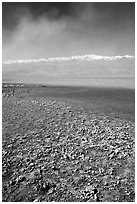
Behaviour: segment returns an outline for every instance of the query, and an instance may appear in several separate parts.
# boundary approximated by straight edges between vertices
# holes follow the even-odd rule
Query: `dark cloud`
[[[9,30],[13,29],[17,26],[20,21],[20,18],[27,15],[32,15],[30,16],[34,19],[32,20],[37,20],[38,18],[45,17],[49,19],[50,20],[58,19],[64,17],[70,16],[72,17],[76,13],[72,11],[75,10],[76,4],[68,3],[60,3],[62,2],[54,3],[50,3],[36,2],[26,3],[20,2],[22,3],[7,2],[3,2],[2,5],[2,18],[3,16],[2,21],[3,29],[9,29]]]
[[[86,3],[82,2],[78,3],[70,2],[38,2],[40,3],[32,2],[22,2],[18,3],[10,2],[2,2],[2,16],[3,38],[3,59],[22,59],[55,57],[76,55],[94,53],[92,54],[107,55],[122,55],[127,54],[134,55],[135,33],[135,3]]]
[[[106,26],[109,24],[114,24],[116,25],[129,21],[134,25],[135,19],[135,4],[133,3],[90,3],[86,3],[80,2],[82,3],[62,2],[46,2],[48,3],[42,2],[27,2],[29,3],[22,2],[18,3],[12,2],[3,2],[2,5],[2,16],[3,28],[6,29],[11,29],[15,27],[19,22],[20,18],[26,15],[31,14],[31,17],[36,20],[36,19],[44,16],[48,18],[49,20],[53,20],[68,17],[75,18],[73,19],[81,18],[81,16],[85,15],[87,16],[86,20],[92,20],[93,14],[94,14],[97,19],[96,23],[101,26]]]

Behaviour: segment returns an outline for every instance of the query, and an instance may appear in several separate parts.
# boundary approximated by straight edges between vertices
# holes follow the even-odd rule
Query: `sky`
[[[109,86],[129,88],[134,88],[135,64],[135,4],[131,2],[129,3],[113,3],[95,3],[91,2],[85,3],[63,2],[43,2],[39,3],[33,2],[28,3],[20,2],[2,2],[2,58],[3,62],[2,69],[2,80],[6,82],[37,83],[56,85],[64,85],[101,86]]]
[[[54,57],[68,57],[78,55],[92,54],[105,56],[126,55],[135,55],[135,5],[133,2],[127,3],[122,3],[118,2],[112,3],[95,3],[91,2],[85,3],[77,3],[71,2],[67,3],[57,2],[56,3],[52,2],[48,3],[44,2],[40,3],[33,2],[29,3],[20,2],[2,2],[2,54],[3,60],[36,59]]]

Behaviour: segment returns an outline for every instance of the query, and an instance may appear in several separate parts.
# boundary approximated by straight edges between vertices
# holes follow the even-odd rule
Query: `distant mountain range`
[[[63,57],[57,58],[40,59],[26,60],[8,60],[3,62],[2,73],[3,81],[21,82],[32,83],[38,83],[60,85],[86,85],[111,86],[134,87],[135,67],[135,57],[127,55],[121,56],[109,56],[87,55],[82,56]],[[119,79],[123,80],[118,82]],[[113,78],[113,84],[111,82]],[[106,81],[107,78],[107,83]],[[108,81],[109,78],[109,83]]]
[[[101,56],[92,54],[90,55],[77,56],[67,57],[54,58],[42,59],[44,58],[39,59],[23,60],[8,60],[3,62],[3,64],[21,63],[31,63],[46,62],[67,61],[77,60],[82,61],[94,61],[98,60],[113,61],[123,59],[134,59],[134,56],[127,55],[121,56]]]

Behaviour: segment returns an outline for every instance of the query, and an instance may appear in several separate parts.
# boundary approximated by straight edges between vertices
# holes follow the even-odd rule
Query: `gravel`
[[[22,85],[11,86],[8,84],[3,84],[2,121],[2,133],[3,137],[2,142],[2,195],[3,202],[52,202],[50,201],[60,202],[133,202],[135,198],[135,194],[134,190],[135,186],[135,143],[134,138],[135,132],[134,122],[116,118],[111,115],[101,114],[97,114],[91,111],[87,111],[83,108],[72,107],[62,101],[57,101],[46,98],[40,98],[24,97],[26,93],[33,92],[33,87],[27,88]]]

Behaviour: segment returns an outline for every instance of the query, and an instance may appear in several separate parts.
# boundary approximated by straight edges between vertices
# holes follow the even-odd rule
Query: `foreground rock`
[[[112,117],[112,115],[97,114],[93,112],[88,112],[82,108],[78,108],[70,107],[63,102],[47,99],[19,98],[18,94],[26,93],[27,89],[21,88],[16,92],[10,89],[10,95],[6,87],[3,93],[3,121],[2,126],[3,130],[2,151],[2,165],[3,187],[3,201],[12,202],[28,201],[41,202],[55,201],[58,202],[66,201],[81,202],[103,202],[110,201],[129,202],[134,201],[134,181],[135,175],[134,168],[134,123],[117,118]]]

